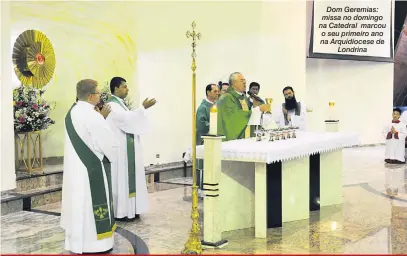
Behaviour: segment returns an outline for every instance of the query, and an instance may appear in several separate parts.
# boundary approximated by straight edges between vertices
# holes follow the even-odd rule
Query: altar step
[[[44,167],[44,172],[42,173],[38,172],[30,174],[25,172],[17,172],[16,189],[1,194],[1,215],[5,215],[14,212],[25,210],[30,210],[37,207],[58,202],[60,202],[62,198],[63,164],[49,165]],[[181,162],[172,163],[159,165],[152,165],[146,168],[146,179],[149,193],[160,190],[165,190],[179,187],[181,185],[188,185],[181,182],[174,182],[174,179],[181,178],[187,176],[191,177],[191,166]]]

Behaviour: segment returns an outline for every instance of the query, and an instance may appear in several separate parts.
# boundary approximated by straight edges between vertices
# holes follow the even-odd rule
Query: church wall
[[[306,64],[306,97],[308,102],[312,102],[313,112],[308,121],[310,129],[317,131],[323,131],[325,128],[324,121],[327,117],[328,105],[329,101],[335,101],[336,105],[335,107],[337,116],[340,121],[340,131],[350,131],[359,133],[362,144],[368,144],[385,143],[381,133],[384,125],[391,120],[391,116],[393,104],[393,85],[394,63],[384,63],[361,61],[329,60],[317,59],[307,59]],[[307,29],[309,33],[311,23],[309,19]],[[393,6],[393,19],[392,21],[394,25],[394,5]],[[308,3],[308,7],[312,7],[312,3]],[[310,13],[312,8],[306,9]]]
[[[10,190],[16,188],[16,181],[14,161],[14,137],[13,120],[12,89],[13,89],[11,71],[11,48],[9,39],[11,34],[10,27],[10,9],[9,2],[3,0],[0,5],[1,21],[0,27],[2,38],[0,42],[1,55],[0,84],[1,84],[0,91],[0,103],[1,101],[0,110],[1,115],[0,128],[0,143],[1,141],[0,151],[1,191]]]
[[[305,3],[297,1],[247,2],[215,2],[211,1],[187,2],[75,2],[65,2],[13,2],[11,6],[12,14],[12,37],[15,38],[26,29],[38,29],[45,33],[50,39],[54,46],[57,58],[57,64],[54,78],[47,87],[46,99],[57,102],[56,110],[51,114],[57,123],[44,133],[44,156],[63,156],[64,129],[63,118],[75,98],[75,84],[79,79],[91,77],[103,84],[115,75],[124,76],[128,81],[135,101],[149,97],[156,97],[159,103],[148,111],[153,124],[152,133],[144,138],[146,165],[151,164],[177,161],[181,160],[181,154],[191,145],[191,69],[191,39],[185,38],[185,32],[191,29],[190,24],[194,19],[197,23],[197,31],[203,34],[202,39],[198,42],[197,57],[197,105],[204,96],[204,88],[208,82],[226,81],[230,72],[241,71],[249,82],[256,81],[261,84],[261,97],[272,97],[275,105],[279,105],[283,99],[281,89],[288,85],[294,86],[298,99],[304,99],[306,94],[305,81],[305,24]],[[156,154],[160,154],[160,159],[155,159]],[[286,13],[291,13],[288,21]]]
[[[126,78],[130,87],[130,94],[137,104],[138,99],[135,81],[136,73],[136,33],[134,29],[134,2],[106,2],[62,1],[54,2],[50,1],[42,2],[11,2],[11,23],[13,44],[18,35],[28,29],[36,29],[42,31],[50,40],[53,45],[56,56],[56,67],[54,76],[48,85],[44,96],[47,100],[56,102],[56,108],[50,116],[57,122],[47,130],[43,132],[45,157],[56,156],[62,156],[64,149],[64,116],[76,98],[76,84],[80,79],[89,78],[97,80],[102,88],[114,76],[121,76]]]
[[[394,63],[365,62],[334,60],[329,60],[307,59],[307,101],[312,102],[313,112],[308,124],[312,130],[321,131],[325,129],[323,121],[327,118],[328,102],[331,100],[335,101],[336,105],[337,116],[340,121],[340,131],[354,131],[359,133],[362,144],[384,143],[384,139],[381,134],[384,125],[391,121],[391,117],[393,102],[393,75]]]
[[[305,27],[305,15],[305,4],[297,1],[276,1],[272,2],[206,3],[182,3],[182,7],[174,5],[171,12],[165,11],[169,8],[165,3],[143,3],[137,7],[138,26],[149,23],[149,27],[138,28],[139,31],[154,31],[154,33],[140,32],[143,36],[138,37],[138,60],[137,64],[140,99],[156,96],[158,103],[149,112],[153,127],[152,133],[143,139],[145,164],[150,164],[180,161],[183,152],[191,146],[191,50],[191,39],[187,39],[183,36],[190,27],[191,20],[197,21],[197,31],[202,33],[202,39],[198,41],[197,54],[197,108],[205,96],[205,86],[209,83],[216,83],[220,80],[227,81],[229,74],[236,71],[242,72],[249,83],[255,80],[261,84],[260,96],[273,98],[275,105],[281,104],[283,97],[281,89],[289,84],[296,89],[299,98],[305,98]],[[157,15],[153,17],[147,15],[153,8]],[[293,13],[288,24],[286,13]],[[156,154],[160,154],[160,159],[156,159]]]

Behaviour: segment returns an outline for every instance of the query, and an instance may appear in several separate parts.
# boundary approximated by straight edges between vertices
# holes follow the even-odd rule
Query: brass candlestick
[[[200,40],[201,34],[195,32],[196,25],[195,20],[192,24],[192,32],[188,31],[186,33],[187,38],[192,38],[192,67],[191,65],[192,73],[192,177],[193,181],[192,190],[192,209],[191,211],[192,227],[189,233],[189,237],[186,243],[185,242],[185,247],[182,253],[187,254],[202,254],[202,247],[200,239],[200,228],[198,220],[199,220],[198,203],[198,188],[196,180],[197,175],[196,172],[196,72],[196,61],[195,63],[196,54],[195,50],[196,46],[196,40]]]

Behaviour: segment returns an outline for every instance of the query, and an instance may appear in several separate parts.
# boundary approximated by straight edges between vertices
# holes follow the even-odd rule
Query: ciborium
[[[259,129],[256,129],[258,130],[254,130],[256,131],[254,132],[256,137],[256,141],[261,141],[262,139],[263,131]]]

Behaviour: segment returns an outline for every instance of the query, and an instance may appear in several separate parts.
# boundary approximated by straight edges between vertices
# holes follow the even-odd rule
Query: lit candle
[[[217,113],[218,115],[217,107],[218,106],[214,105],[210,108],[210,116],[209,133],[211,135],[217,135]]]

